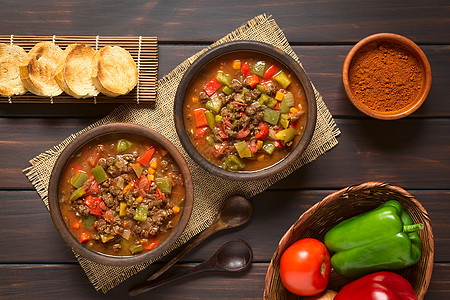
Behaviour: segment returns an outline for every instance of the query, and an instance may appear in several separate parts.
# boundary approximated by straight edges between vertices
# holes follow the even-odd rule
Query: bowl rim
[[[97,263],[114,266],[130,266],[139,264],[155,258],[167,251],[178,239],[184,230],[190,218],[192,212],[194,195],[192,177],[188,166],[183,157],[176,147],[167,139],[156,131],[143,126],[129,123],[110,123],[93,128],[83,133],[77,137],[62,151],[55,164],[52,171],[49,184],[48,200],[49,208],[52,220],[57,230],[65,242],[78,254]],[[119,133],[132,134],[147,138],[158,144],[168,151],[171,156],[177,164],[183,176],[185,189],[185,196],[182,214],[177,225],[169,236],[160,244],[154,249],[145,253],[134,256],[114,256],[91,250],[81,244],[71,233],[64,222],[60,211],[59,202],[59,184],[61,176],[67,163],[76,151],[94,139],[113,134],[121,134]]]
[[[353,106],[364,114],[377,119],[386,120],[393,120],[405,117],[413,113],[423,104],[429,93],[431,86],[432,77],[430,64],[426,56],[420,47],[411,40],[401,35],[392,33],[377,33],[364,38],[354,45],[347,55],[344,62],[342,72],[342,80],[346,94]],[[368,108],[357,100],[353,94],[349,81],[349,69],[352,61],[356,54],[364,47],[370,43],[378,41],[388,41],[399,45],[410,51],[417,59],[424,73],[424,78],[421,91],[413,103],[399,110],[391,112],[378,112]]]
[[[317,105],[314,91],[310,80],[308,76],[301,66],[289,55],[282,50],[269,44],[261,42],[244,40],[233,41],[222,44],[208,50],[192,63],[183,76],[177,89],[174,102],[174,118],[176,130],[179,138],[184,148],[190,156],[203,168],[209,172],[224,179],[241,181],[248,180],[255,180],[265,178],[277,174],[295,161],[304,151],[309,144],[312,138],[315,129],[317,117]],[[279,161],[274,164],[263,169],[252,171],[229,171],[221,168],[215,165],[204,158],[192,143],[186,132],[183,115],[183,110],[184,96],[191,83],[204,66],[216,59],[232,52],[253,52],[267,56],[284,65],[292,74],[296,75],[305,92],[307,105],[307,122],[302,136],[299,142],[291,152]]]

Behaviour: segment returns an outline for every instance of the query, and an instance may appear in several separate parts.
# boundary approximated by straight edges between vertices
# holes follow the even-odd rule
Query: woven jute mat
[[[23,171],[35,187],[44,202],[48,206],[48,185],[51,172],[56,159],[65,147],[79,134],[99,125],[114,122],[126,122],[138,124],[152,129],[159,132],[172,142],[180,151],[188,163],[192,174],[194,185],[194,205],[191,219],[182,235],[172,248],[161,256],[166,255],[186,242],[191,238],[208,227],[214,219],[224,200],[230,196],[237,194],[250,198],[263,191],[274,183],[290,174],[303,165],[312,161],[338,144],[336,137],[341,134],[330,113],[317,90],[313,86],[317,103],[317,123],[312,141],[302,156],[293,164],[283,171],[269,178],[248,182],[235,182],[219,178],[210,174],[195,163],[184,150],[177,136],[174,124],[173,111],[174,99],[177,87],[184,73],[194,60],[210,48],[229,41],[240,40],[251,40],[265,42],[273,45],[283,50],[291,56],[301,65],[298,58],[291,48],[285,36],[274,20],[269,16],[261,15],[256,17],[223,38],[184,61],[169,74],[158,81],[156,104],[128,104],[119,107],[109,115],[77,133],[70,136],[54,148],[39,155],[30,161],[31,166]],[[75,253],[78,261],[96,290],[106,292],[136,273],[148,267],[153,261],[130,267],[115,267],[101,265],[88,260]]]

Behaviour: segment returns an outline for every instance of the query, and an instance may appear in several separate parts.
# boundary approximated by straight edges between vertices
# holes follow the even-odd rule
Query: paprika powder
[[[406,48],[398,44],[385,41],[375,41],[364,46],[355,56],[350,64],[349,73],[349,84],[356,99],[365,106],[373,111],[386,112],[397,111],[413,103],[421,91],[424,80],[424,71],[416,57]]]

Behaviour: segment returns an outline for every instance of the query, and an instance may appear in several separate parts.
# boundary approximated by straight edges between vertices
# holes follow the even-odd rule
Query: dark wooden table
[[[342,133],[337,147],[252,199],[255,209],[254,219],[242,230],[222,234],[208,241],[178,264],[177,268],[198,264],[210,255],[224,242],[233,238],[245,239],[254,249],[254,263],[249,273],[238,277],[215,275],[190,279],[138,297],[158,299],[222,299],[262,297],[266,270],[280,237],[304,211],[330,193],[343,187],[369,181],[385,181],[407,189],[425,206],[431,217],[435,239],[435,261],[432,279],[426,299],[446,299],[449,295],[450,273],[450,229],[448,222],[450,211],[450,102],[449,91],[450,69],[450,7],[448,1],[401,1],[397,0],[359,1],[342,0],[314,1],[184,1],[12,1],[1,2],[0,19],[0,34],[57,35],[130,35],[159,36],[159,78],[165,75],[186,58],[260,13],[271,14],[283,30],[333,115]],[[95,291],[75,259],[54,228],[48,212],[35,190],[21,171],[29,165],[28,160],[57,144],[70,134],[76,132],[112,111],[118,105],[100,105],[0,104],[0,297],[7,299],[88,299],[97,298],[124,299],[130,287],[144,279],[149,271],[144,271],[123,283],[105,295]],[[378,121],[364,116],[353,108],[345,96],[341,81],[341,70],[345,56],[355,43],[366,36],[378,32],[391,32],[404,35],[419,44],[429,59],[433,75],[432,87],[428,98],[422,107],[410,117],[396,121]]]

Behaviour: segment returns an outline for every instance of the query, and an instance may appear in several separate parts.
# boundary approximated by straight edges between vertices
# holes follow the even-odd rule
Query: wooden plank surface
[[[274,185],[274,188],[338,188],[365,181],[378,180],[394,182],[405,188],[444,189],[449,187],[450,156],[448,156],[450,144],[450,119],[433,119],[411,118],[390,122],[382,122],[368,118],[360,119],[339,118],[335,121],[342,132],[338,146],[315,161],[296,171],[290,176]],[[0,186],[9,189],[32,189],[30,182],[22,173],[23,169],[29,166],[28,161],[35,156],[51,148],[71,134],[77,132],[95,121],[90,119],[2,118],[0,122],[0,156],[7,157],[10,153],[14,153],[14,159],[5,160],[0,166],[0,171],[9,175],[0,177]]]
[[[128,289],[145,280],[144,274],[139,274],[124,283],[122,287],[111,291],[106,295],[93,291],[79,266],[75,265],[48,264],[40,265],[12,265],[0,265],[0,296],[5,299],[28,299],[32,297],[36,299],[67,299],[68,294],[70,299],[124,299],[128,297],[127,293]],[[137,300],[144,299],[213,299],[261,299],[264,289],[264,279],[268,263],[255,263],[248,273],[235,276],[228,276],[221,274],[212,274],[205,276],[197,275],[132,298]],[[450,294],[450,264],[436,264],[429,289],[425,300],[442,300],[444,295]],[[195,264],[189,264],[178,267],[179,269],[196,266]]]
[[[292,46],[302,62],[305,69],[316,88],[318,89],[331,112],[336,117],[356,117],[361,118],[365,117],[351,105],[345,94],[341,79],[342,67],[345,57],[350,50],[352,46],[331,45],[333,46]],[[427,45],[420,45],[430,62],[433,75],[433,81],[429,96],[423,105],[410,117],[450,117],[450,107],[447,103],[448,95],[447,83],[450,76],[450,68],[446,67],[450,64],[450,46],[446,45],[431,46]],[[55,105],[45,104],[16,104],[12,105],[0,103],[0,117],[64,117],[99,118],[111,112],[117,105],[98,104],[94,106],[90,104],[59,104]],[[169,73],[180,63],[197,52],[208,46],[209,45],[192,45],[188,46],[164,45],[159,45],[159,57],[158,78],[161,78]]]
[[[401,0],[389,1],[357,1],[353,0],[331,1],[285,0],[281,1],[261,0],[257,4],[253,1],[243,1],[231,0],[226,2],[216,1],[146,1],[91,1],[85,0],[70,2],[62,2],[58,0],[44,1],[17,1],[10,0],[2,2],[0,13],[3,34],[67,34],[90,35],[94,34],[107,35],[113,31],[115,35],[158,35],[160,42],[194,42],[215,41],[255,16],[265,13],[273,16],[290,41],[301,43],[351,43],[375,32],[394,32],[410,37],[420,43],[450,43],[449,20],[450,9],[446,0],[423,1],[415,0],[406,2]]]

